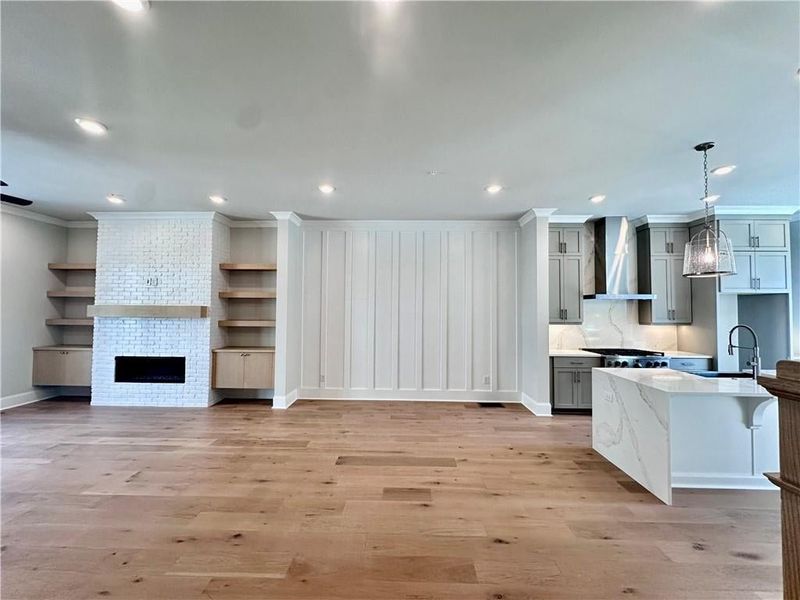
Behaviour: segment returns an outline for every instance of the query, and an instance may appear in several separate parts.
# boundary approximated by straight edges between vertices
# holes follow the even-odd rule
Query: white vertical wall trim
[[[490,334],[491,343],[490,385],[490,390],[496,391],[498,387],[498,375],[497,371],[498,355],[498,337],[497,324],[499,321],[499,313],[498,309],[499,303],[498,274],[498,252],[499,236],[498,232],[491,232],[491,238],[490,277],[491,284],[490,297],[490,312],[492,319],[489,325],[491,329]]]
[[[393,231],[392,234],[392,297],[391,295],[392,309],[391,315],[392,323],[391,337],[392,343],[392,390],[399,390],[400,355],[399,348],[399,299],[400,287],[399,283],[400,275],[400,238],[401,232]]]
[[[517,227],[460,224],[451,228],[438,223],[427,228],[418,223],[411,228],[399,221],[393,229],[383,222],[379,227],[308,227],[303,222],[303,289],[302,398],[476,399],[510,402],[519,401],[520,354],[518,270]]]
[[[423,310],[424,276],[423,264],[424,256],[424,232],[418,231],[415,234],[415,347],[415,375],[416,389],[419,390],[423,389],[423,333],[424,317]]]
[[[324,388],[328,388],[327,363],[327,300],[328,278],[328,243],[329,231],[323,231],[320,245],[322,254],[321,258],[320,279],[320,337],[319,370],[318,379],[325,378],[321,382],[320,387]]]
[[[368,236],[368,298],[367,302],[368,310],[367,318],[368,324],[367,341],[367,345],[369,349],[367,355],[367,369],[368,385],[370,389],[374,389],[376,384],[375,373],[375,345],[376,329],[375,325],[376,313],[376,264],[377,260],[376,253],[376,235],[374,231],[369,231]]]
[[[465,263],[464,267],[465,275],[465,308],[464,321],[465,341],[464,345],[465,389],[474,389],[472,366],[473,362],[473,333],[472,329],[473,315],[473,303],[475,291],[472,284],[473,276],[473,253],[475,231],[469,231],[465,237]]]
[[[441,281],[440,304],[441,323],[440,324],[440,346],[441,350],[440,369],[440,385],[443,390],[448,389],[448,308],[449,246],[449,232],[442,232],[441,237],[441,252],[440,263]]]
[[[352,297],[353,261],[352,253],[353,241],[353,232],[349,231],[345,233],[345,284],[344,293],[345,297],[344,308],[344,329],[345,333],[344,344],[343,379],[343,386],[346,390],[352,387],[351,382],[352,344],[353,333],[352,331],[353,317],[352,313],[353,307]]]

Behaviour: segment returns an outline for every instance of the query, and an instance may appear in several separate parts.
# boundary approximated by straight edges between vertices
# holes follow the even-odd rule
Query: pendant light
[[[736,273],[735,261],[730,241],[724,232],[715,227],[710,220],[709,209],[711,203],[718,199],[718,195],[709,195],[708,186],[708,173],[707,152],[715,146],[714,142],[705,142],[693,147],[697,151],[703,153],[704,169],[704,195],[702,199],[705,210],[705,218],[702,230],[693,236],[685,246],[683,276],[690,278],[719,277]]]

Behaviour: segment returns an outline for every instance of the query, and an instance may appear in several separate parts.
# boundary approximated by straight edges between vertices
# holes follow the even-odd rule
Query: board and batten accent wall
[[[515,222],[303,222],[301,398],[343,398],[519,401],[519,338],[517,274],[519,225]]]

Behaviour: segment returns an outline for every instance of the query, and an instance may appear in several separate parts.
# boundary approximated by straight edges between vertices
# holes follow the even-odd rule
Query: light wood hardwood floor
[[[91,408],[83,402],[49,401],[6,411],[2,416],[2,594],[4,600],[113,598],[158,599],[434,599],[473,600],[644,598],[680,599],[780,599],[779,496],[771,492],[680,492],[674,507],[665,507],[590,449],[590,419],[579,415],[537,419],[520,407],[480,408],[475,404],[301,401],[287,411],[273,411],[265,404],[221,404],[209,409]]]

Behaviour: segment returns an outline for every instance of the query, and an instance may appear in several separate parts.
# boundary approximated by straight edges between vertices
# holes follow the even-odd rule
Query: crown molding
[[[518,225],[521,227],[528,223],[530,221],[535,218],[540,218],[549,217],[558,210],[554,208],[532,208],[521,216],[517,221]]]
[[[688,214],[674,214],[652,215],[645,215],[631,221],[631,223],[635,228],[647,224],[685,224],[695,220],[694,213]]]
[[[102,211],[87,213],[97,220],[200,220],[229,222],[228,218],[213,211],[174,211],[140,212],[133,211],[127,212],[115,212]]]
[[[481,231],[514,230],[518,228],[517,222],[512,220],[461,221],[453,220],[433,220],[429,221],[423,220],[302,220],[304,230],[345,230],[380,231]]]
[[[275,218],[277,220],[287,220],[297,226],[301,226],[303,222],[297,214],[291,211],[272,211],[271,213]]]
[[[750,215],[757,216],[781,216],[788,217],[796,213],[800,208],[795,205],[752,205],[748,206],[744,205],[742,206],[716,206],[711,208],[710,213],[715,216],[746,216]],[[696,213],[703,214],[702,210]]]
[[[235,220],[230,222],[230,227],[233,229],[262,228],[277,228],[277,221],[271,220],[242,221],[241,221]]]
[[[59,218],[46,215],[27,209],[12,205],[4,204],[0,204],[0,213],[7,214],[53,225],[64,227],[68,227],[68,221]]]
[[[595,215],[560,215],[556,214],[550,218],[550,223],[557,224],[581,224],[585,223]]]

